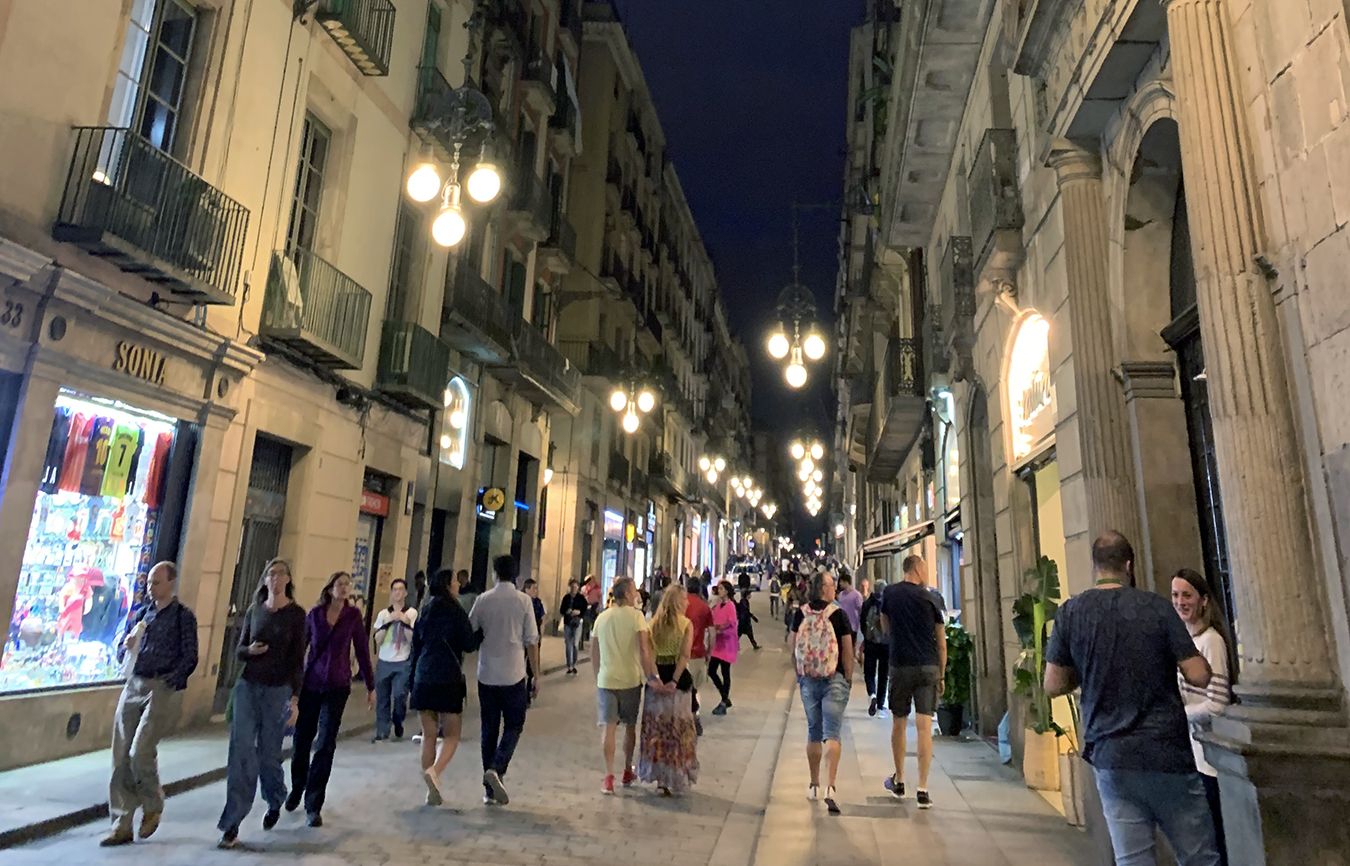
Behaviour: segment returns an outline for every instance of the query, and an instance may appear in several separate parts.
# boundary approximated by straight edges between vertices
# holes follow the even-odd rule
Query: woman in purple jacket
[[[351,655],[355,648],[361,675],[366,685],[368,706],[373,707],[375,685],[364,621],[360,611],[348,601],[352,591],[352,578],[347,572],[335,572],[322,590],[319,602],[305,617],[308,648],[294,739],[294,750],[291,767],[292,787],[285,804],[286,811],[295,811],[303,799],[309,827],[322,827],[321,812],[330,775],[343,712],[350,695],[352,682]]]

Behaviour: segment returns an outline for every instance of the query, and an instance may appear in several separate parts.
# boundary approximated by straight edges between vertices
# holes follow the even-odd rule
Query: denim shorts
[[[849,695],[849,683],[842,674],[838,673],[829,678],[799,677],[799,689],[807,720],[807,740],[814,743],[830,740],[839,741],[841,724]]]

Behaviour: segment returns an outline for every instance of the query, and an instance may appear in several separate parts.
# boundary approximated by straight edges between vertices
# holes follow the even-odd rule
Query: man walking
[[[708,635],[713,626],[712,610],[702,596],[703,588],[698,578],[689,576],[686,582],[687,604],[685,615],[691,621],[692,637],[691,656],[687,667],[692,679],[691,699],[697,735],[702,736],[703,728],[699,712],[700,708],[698,697],[699,689],[703,687],[707,680],[707,661],[711,644]]]
[[[138,837],[145,840],[157,830],[165,803],[157,763],[157,745],[172,721],[174,692],[183,691],[198,662],[197,623],[193,612],[176,599],[177,568],[168,561],[155,564],[148,574],[147,589],[150,601],[141,609],[129,629],[119,654],[132,653],[135,657],[116,710],[112,742],[113,767],[109,788],[109,808],[113,828],[99,843],[103,846],[124,845],[133,842],[132,825],[137,808],[143,811]]]
[[[863,595],[853,587],[852,577],[846,572],[840,572],[838,579],[838,589],[836,603],[845,613],[849,621],[855,639],[854,646],[858,645],[858,636],[861,626],[861,610],[864,599]]]
[[[656,688],[664,688],[657,673],[647,621],[634,605],[637,597],[634,581],[628,577],[617,579],[612,588],[614,604],[597,617],[594,628],[591,657],[597,685],[598,723],[602,728],[602,747],[606,769],[601,793],[612,796],[615,782],[614,769],[617,727],[621,724],[625,727],[623,785],[628,787],[637,779],[632,763],[637,741],[637,726],[644,678]]]
[[[863,665],[865,686],[869,695],[868,715],[873,716],[886,705],[889,645],[887,636],[882,626],[882,593],[886,583],[879,579],[869,588],[869,583],[865,578],[862,582],[865,596],[861,612],[861,645],[858,651],[858,659]]]
[[[1177,684],[1177,671],[1189,684],[1204,690],[1212,671],[1167,598],[1133,588],[1133,548],[1124,536],[1111,530],[1097,538],[1091,547],[1095,586],[1062,603],[1057,613],[1047,652],[1044,687],[1051,696],[1063,695],[1081,686],[1084,758],[1093,768],[1118,866],[1154,864],[1155,831],[1160,828],[1174,851],[1178,866],[1217,866],[1220,860],[1204,785],[1196,769],[1185,711]]]
[[[578,673],[576,666],[581,629],[588,607],[585,598],[579,590],[579,583],[575,578],[568,581],[568,591],[560,603],[559,613],[563,628],[566,675],[574,675]]]
[[[532,687],[527,686],[527,664],[539,671],[539,635],[532,599],[515,587],[516,563],[511,555],[501,555],[492,562],[497,585],[478,597],[470,614],[470,625],[484,634],[479,652],[477,679],[481,718],[481,747],[486,805],[506,805],[510,799],[502,782],[523,729],[529,700],[539,694],[539,680],[535,678]]]
[[[918,771],[917,806],[927,810],[932,804],[927,784],[933,755],[933,719],[938,699],[942,692],[947,650],[943,619],[927,587],[926,564],[920,556],[910,554],[903,562],[903,579],[884,590],[881,605],[882,627],[888,638],[890,654],[888,703],[892,714],[891,738],[894,773],[884,784],[896,799],[905,797],[904,766],[906,754],[906,730],[912,704],[916,717]]]
[[[523,584],[523,591],[530,597],[537,630],[542,645],[543,623],[546,613],[543,603],[538,596],[538,582],[532,578],[527,578]],[[534,682],[540,675],[537,666],[529,663],[528,648],[526,652],[527,668],[527,689],[532,695],[534,690]],[[532,696],[527,704],[532,705],[533,701]]]
[[[392,581],[390,589],[390,604],[376,616],[373,629],[377,653],[375,681],[376,687],[376,721],[373,742],[389,740],[391,723],[394,739],[403,739],[410,675],[409,664],[413,631],[418,611],[406,605],[408,592],[406,580],[397,578]]]

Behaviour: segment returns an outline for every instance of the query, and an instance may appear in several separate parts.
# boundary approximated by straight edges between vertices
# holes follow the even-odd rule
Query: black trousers
[[[341,721],[351,690],[347,689],[323,691],[302,690],[299,698],[298,715],[294,737],[294,748],[291,766],[291,786],[292,796],[303,791],[306,813],[320,813],[325,801],[326,787],[330,777]]]
[[[889,647],[885,644],[875,643],[864,641],[864,675],[866,687],[869,696],[875,698],[879,706],[885,706],[887,697],[887,683],[889,667]]]
[[[523,731],[528,703],[527,682],[523,680],[513,685],[501,686],[478,684],[481,718],[481,757],[484,771],[495,770],[504,777]]]
[[[723,704],[729,704],[731,687],[731,663],[725,660],[710,657],[708,661],[708,677],[717,689]]]

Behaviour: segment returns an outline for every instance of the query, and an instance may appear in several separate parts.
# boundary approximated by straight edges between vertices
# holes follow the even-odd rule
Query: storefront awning
[[[906,549],[934,532],[934,523],[930,520],[915,524],[902,530],[875,537],[864,542],[860,554],[860,562],[870,559],[880,558],[900,553]]]

